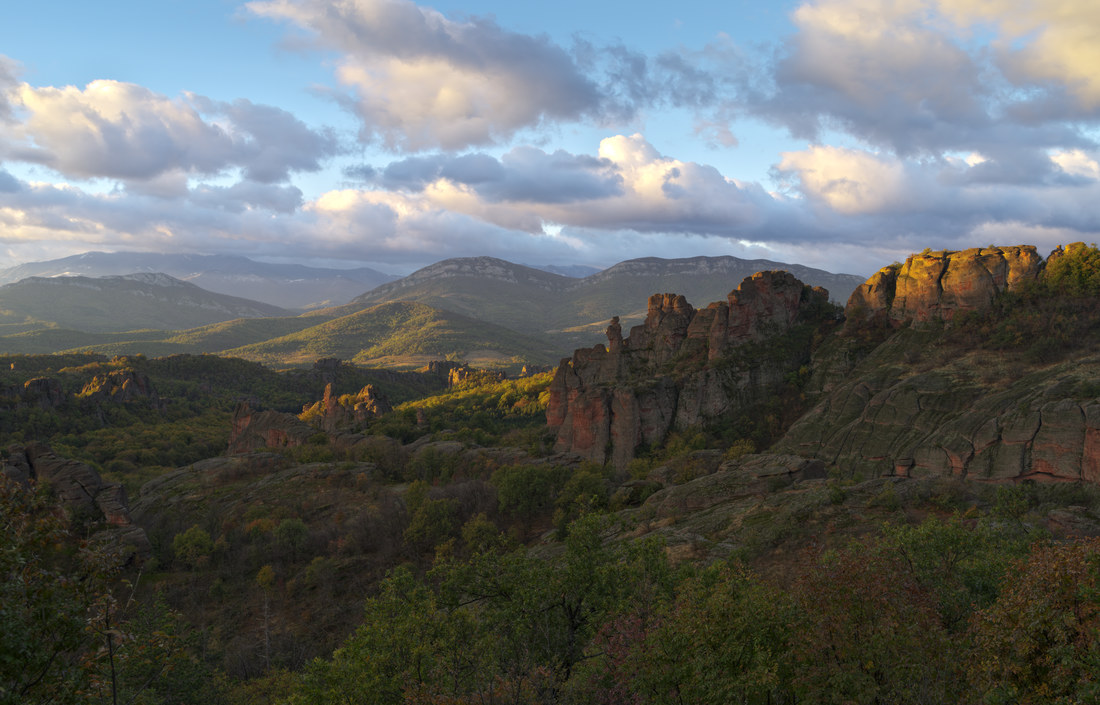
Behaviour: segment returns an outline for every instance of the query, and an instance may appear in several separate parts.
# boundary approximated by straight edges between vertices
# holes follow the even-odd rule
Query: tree
[[[637,632],[633,639],[623,639],[620,629],[605,630],[607,661],[593,684],[606,702],[675,703],[775,703],[792,702],[795,667],[788,641],[797,612],[789,596],[754,575],[740,564],[711,566],[680,585],[676,599],[654,615],[640,614],[635,610],[621,618],[627,636]]]
[[[1039,545],[1007,575],[1000,595],[996,602],[976,615],[971,630],[974,646],[968,669],[972,686],[989,703],[1017,703],[1024,705],[1100,702],[1100,538],[1070,543]]]
[[[900,703],[957,702],[959,698],[957,669],[962,659],[961,644],[946,631],[940,621],[934,597],[920,586],[898,555],[871,542],[854,544],[842,550],[826,554],[796,583],[794,594],[800,615],[794,624],[791,641],[798,666],[795,684],[800,701],[820,703]]]
[[[198,526],[194,525],[182,533],[175,536],[172,543],[174,554],[183,564],[192,569],[204,568],[209,562],[211,554],[214,548],[214,544],[208,532]]]
[[[63,514],[49,505],[45,496],[0,474],[0,704],[11,705],[30,703],[74,703],[84,701],[80,693],[90,685],[91,668],[86,659],[93,648],[86,631],[88,611],[99,596],[97,580],[82,580],[78,567],[65,554],[64,545],[77,543],[68,533]],[[92,549],[86,544],[82,544],[77,558]]]

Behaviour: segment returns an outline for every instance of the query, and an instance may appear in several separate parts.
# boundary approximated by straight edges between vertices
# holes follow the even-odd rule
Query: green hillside
[[[548,364],[559,358],[559,351],[552,350],[540,340],[494,325],[419,303],[396,302],[375,306],[273,339],[222,351],[224,354],[271,364],[294,365],[313,363],[318,358],[335,357],[364,364],[417,367],[429,360],[455,356],[470,360],[491,360],[498,364],[508,361]]]

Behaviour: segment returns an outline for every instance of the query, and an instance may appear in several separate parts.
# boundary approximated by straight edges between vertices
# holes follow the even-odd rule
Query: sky
[[[812,2],[557,0],[551,3],[451,0],[422,4],[408,0],[103,0],[98,3],[40,0],[6,6],[0,26],[0,267],[97,250],[223,254],[331,266],[368,266],[399,275],[448,257],[490,255],[518,263],[607,266],[629,258],[721,255],[768,259],[863,275],[924,249],[1035,244],[1044,255],[1061,243],[1100,240],[1100,4],[1092,0],[819,0]]]

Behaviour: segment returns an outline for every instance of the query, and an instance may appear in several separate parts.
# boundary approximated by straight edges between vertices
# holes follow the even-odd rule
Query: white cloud
[[[247,4],[257,15],[289,20],[316,33],[318,43],[343,53],[336,71],[338,80],[353,91],[355,111],[363,121],[364,140],[380,139],[390,149],[418,150],[434,148],[455,149],[504,141],[523,128],[536,127],[545,121],[572,120],[598,112],[601,98],[595,84],[578,69],[569,55],[544,36],[528,36],[504,30],[487,18],[452,21],[438,12],[404,0],[269,0]]]
[[[290,171],[317,171],[323,159],[340,151],[333,137],[311,130],[284,110],[243,101],[222,104],[193,94],[173,99],[138,85],[110,80],[96,80],[83,87],[35,87],[25,83],[0,84],[10,117],[6,124],[0,123],[1,155],[11,160],[42,164],[72,178],[111,178],[133,183],[138,190],[177,194],[180,174],[210,175],[239,167],[250,180],[269,182],[287,179]]]
[[[1056,151],[1051,154],[1051,159],[1061,170],[1067,174],[1094,180],[1100,180],[1100,166],[1096,159],[1079,149],[1072,150]]]
[[[834,211],[847,215],[885,212],[910,209],[918,187],[900,159],[857,150],[826,146],[815,146],[803,151],[784,153],[777,169],[794,174],[798,180],[801,192],[811,199],[824,204]]]

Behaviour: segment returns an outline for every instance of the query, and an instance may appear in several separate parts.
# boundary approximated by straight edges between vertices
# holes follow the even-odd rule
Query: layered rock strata
[[[828,294],[824,289],[807,287],[787,272],[769,270],[747,278],[723,301],[696,310],[681,294],[656,294],[649,298],[646,320],[623,337],[619,318],[613,318],[607,329],[608,344],[580,350],[560,363],[550,388],[547,416],[549,427],[558,434],[554,450],[576,454],[586,459],[622,467],[632,459],[638,446],[660,444],[672,428],[698,425],[754,401],[781,382],[792,361],[788,359],[757,359],[741,365],[721,364],[735,348],[786,332],[811,311],[827,305]],[[807,351],[794,351],[795,358]]]

